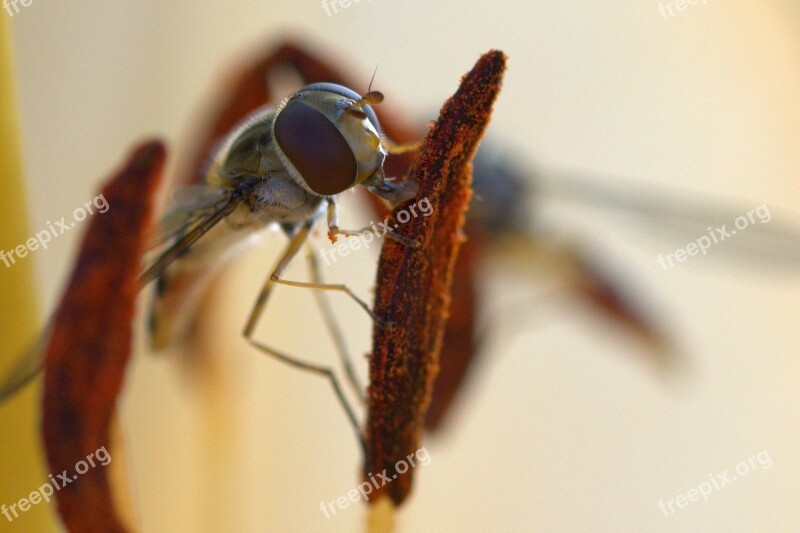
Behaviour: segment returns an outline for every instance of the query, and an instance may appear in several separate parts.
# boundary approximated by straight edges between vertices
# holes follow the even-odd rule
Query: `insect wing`
[[[219,187],[204,185],[187,185],[177,188],[172,195],[172,207],[159,223],[158,227],[148,236],[148,249],[155,249],[167,243],[177,241],[178,237],[187,233],[196,225],[219,209],[220,205],[226,202],[230,193]]]
[[[189,218],[194,221],[190,228],[184,224],[172,238],[173,243],[156,259],[154,263],[141,274],[139,280],[142,287],[159,276],[172,262],[186,252],[195,242],[224,218],[234,211],[243,199],[241,194],[237,191],[226,191],[226,194],[213,210],[201,216],[190,215]]]
[[[786,217],[773,214],[765,203],[759,206],[730,204],[713,197],[704,197],[648,186],[647,190],[619,179],[583,177],[564,172],[549,173],[537,182],[536,194],[542,193],[552,197],[633,217],[653,228],[652,235],[682,245],[703,238],[714,244],[725,241],[723,247],[733,258],[746,262],[757,261],[765,266],[796,266],[800,260],[800,230],[785,222]]]

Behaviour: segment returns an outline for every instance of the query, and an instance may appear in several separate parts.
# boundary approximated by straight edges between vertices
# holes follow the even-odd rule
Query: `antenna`
[[[367,93],[369,93],[371,91],[371,87],[375,77],[379,65],[377,63],[376,66],[372,76],[369,84]]]

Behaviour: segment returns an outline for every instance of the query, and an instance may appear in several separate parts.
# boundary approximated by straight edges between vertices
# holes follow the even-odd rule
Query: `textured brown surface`
[[[141,262],[155,192],[160,182],[166,151],[161,143],[153,141],[142,145],[135,150],[126,164],[101,191],[109,205],[108,212],[93,214],[82,244],[74,271],[53,319],[51,334],[45,350],[43,433],[50,472],[55,476],[66,470],[68,478],[76,477],[75,464],[104,446],[111,456],[109,429],[131,351],[132,328]],[[116,532],[125,530],[115,509],[109,483],[107,467],[98,464],[56,492],[59,514],[70,532]]]
[[[395,464],[418,450],[425,414],[439,367],[439,356],[450,304],[450,290],[456,258],[464,237],[462,233],[466,210],[471,194],[471,160],[487,125],[505,67],[505,57],[501,52],[493,51],[481,57],[473,69],[464,77],[458,90],[443,106],[438,119],[429,132],[409,174],[420,186],[417,198],[395,210],[389,224],[394,226],[394,217],[411,203],[427,198],[433,209],[432,216],[412,218],[397,229],[400,234],[421,244],[417,249],[387,239],[383,246],[378,269],[375,313],[388,327],[376,322],[370,366],[369,406],[366,434],[367,457],[364,472],[366,481],[373,474],[385,472],[392,482],[379,487],[371,495],[371,501],[385,493],[398,505],[410,492],[413,469],[402,475],[395,470]]]
[[[485,245],[480,231],[474,228],[471,232],[468,225],[465,232],[467,239],[461,246],[453,271],[451,295],[450,315],[446,324],[439,358],[440,368],[431,395],[431,400],[425,418],[425,429],[430,432],[442,429],[448,420],[453,406],[467,382],[481,353],[479,343],[480,339],[476,333],[476,313],[480,303],[478,291],[478,268],[484,259]]]

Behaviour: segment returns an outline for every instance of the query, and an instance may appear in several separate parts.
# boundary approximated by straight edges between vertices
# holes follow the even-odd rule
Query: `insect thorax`
[[[318,215],[322,199],[318,196],[308,192],[291,178],[275,152],[272,134],[272,127],[275,116],[275,108],[265,107],[256,111],[229,135],[216,152],[206,174],[207,184],[243,192],[244,202],[228,217],[228,222],[235,226],[265,225],[272,222],[293,224],[307,220]]]

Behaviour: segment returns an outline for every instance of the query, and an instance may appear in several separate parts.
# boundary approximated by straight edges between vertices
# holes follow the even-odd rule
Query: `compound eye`
[[[292,164],[299,172],[310,189],[317,194],[329,196],[345,191],[354,184],[357,176],[357,161],[348,143],[335,125],[316,109],[304,102],[295,100],[288,103],[277,115],[274,126],[275,139],[283,152]]]

